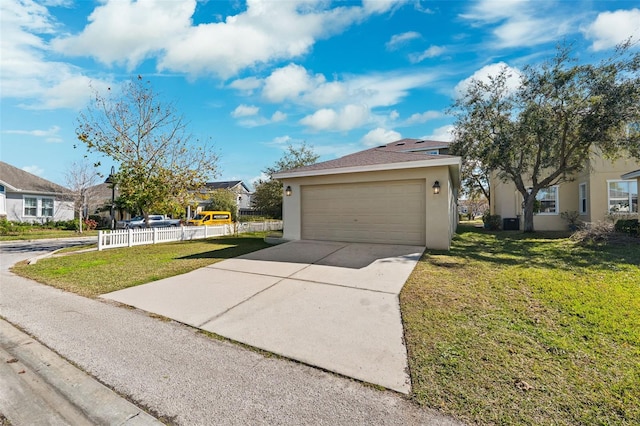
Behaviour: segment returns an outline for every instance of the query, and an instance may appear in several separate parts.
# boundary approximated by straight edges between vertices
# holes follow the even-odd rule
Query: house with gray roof
[[[404,139],[344,156],[340,158],[277,173],[273,176],[283,183],[283,203],[284,239],[293,240],[303,239],[351,242],[418,245],[433,249],[448,249],[457,225],[457,197],[460,186],[460,157],[448,155],[448,143],[444,142],[416,139]]]
[[[57,221],[72,220],[74,216],[74,206],[73,195],[69,189],[35,175],[22,170],[7,163],[0,161],[0,216],[10,221],[23,222],[35,222],[42,223],[50,221]]]

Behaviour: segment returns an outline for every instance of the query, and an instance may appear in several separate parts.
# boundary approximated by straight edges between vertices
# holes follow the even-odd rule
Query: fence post
[[[156,227],[152,228],[153,233],[152,236],[152,244],[157,244],[157,234],[158,228],[154,228]]]
[[[101,251],[102,249],[102,235],[103,231],[99,230],[98,233],[98,251]]]
[[[133,234],[133,230],[134,229],[130,228],[128,230],[128,247],[132,247]]]

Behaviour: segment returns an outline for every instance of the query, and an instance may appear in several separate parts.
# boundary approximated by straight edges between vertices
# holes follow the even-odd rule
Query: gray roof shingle
[[[22,170],[7,163],[0,161],[0,182],[3,182],[9,191],[39,194],[70,194],[70,190],[62,186],[35,175]]]
[[[376,165],[431,160],[456,157],[449,155],[434,155],[426,154],[422,151],[448,147],[449,143],[445,142],[414,139],[404,139],[388,144],[358,152],[335,159],[280,172],[281,173],[297,173],[335,169],[357,167],[363,167]]]

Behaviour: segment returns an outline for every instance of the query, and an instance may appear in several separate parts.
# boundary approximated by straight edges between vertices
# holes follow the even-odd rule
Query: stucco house
[[[73,196],[69,189],[0,161],[0,216],[10,221],[23,222],[35,222],[42,223],[50,221],[59,221],[72,220],[74,216],[74,207]]]
[[[640,161],[625,156],[614,161],[606,159],[594,152],[583,172],[576,174],[571,181],[562,183],[539,192],[537,198],[540,202],[540,211],[534,215],[534,229],[539,230],[566,230],[568,224],[561,216],[561,212],[578,212],[580,222],[595,222],[605,220],[608,216],[638,214],[638,194],[640,171]],[[523,199],[512,182],[503,182],[493,176],[490,183],[491,195],[491,213],[499,215],[505,220],[523,218],[522,203]],[[523,229],[523,220],[519,220],[519,228]]]
[[[457,210],[456,203],[460,185],[460,157],[446,155],[448,143],[415,139],[403,139],[391,143],[359,152],[336,159],[277,173],[273,176],[283,183],[284,196],[283,201],[284,239],[292,240],[302,239],[373,243],[420,245],[432,249],[449,249],[457,224]]]

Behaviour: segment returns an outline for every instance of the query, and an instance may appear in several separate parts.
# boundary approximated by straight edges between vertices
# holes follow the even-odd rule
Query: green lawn
[[[516,232],[488,232],[470,227],[460,227],[450,252],[427,251],[401,292],[401,304],[415,401],[471,423],[484,424],[571,424],[640,425],[640,240],[613,245],[585,247],[557,235],[541,234],[526,235]]]
[[[215,263],[221,260],[234,257],[267,247],[262,233],[255,234],[243,234],[239,237],[224,237],[201,240],[134,247],[72,254],[66,256],[45,258],[32,265],[20,263],[11,270],[17,274],[55,287],[89,297],[94,297],[98,295],[184,273]]]
[[[90,237],[88,236],[97,237],[98,233],[98,230],[88,231],[84,231],[82,234],[75,231],[68,230],[48,229],[44,229],[35,227],[31,228],[29,227],[16,233],[11,233],[8,235],[0,235],[0,241],[8,241],[31,240],[41,239],[58,238]]]

